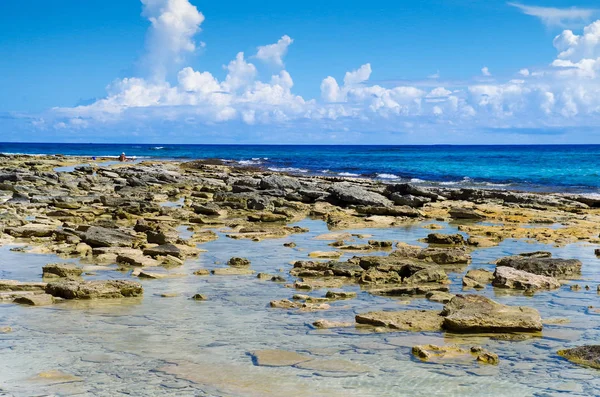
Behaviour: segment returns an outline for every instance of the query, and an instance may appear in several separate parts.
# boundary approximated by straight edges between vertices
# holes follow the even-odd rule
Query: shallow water
[[[597,341],[600,336],[600,312],[596,314],[588,306],[600,306],[596,288],[600,282],[599,261],[594,255],[594,246],[576,244],[561,248],[509,240],[496,247],[474,251],[471,268],[493,268],[490,262],[504,255],[535,250],[549,250],[559,257],[582,259],[584,264],[581,285],[591,285],[591,290],[571,291],[567,285],[554,292],[541,292],[531,297],[494,290],[488,286],[482,293],[502,303],[536,307],[544,318],[568,317],[572,322],[562,325],[545,325],[543,337],[519,342],[498,341],[483,337],[445,336],[441,333],[370,333],[352,328],[316,330],[309,325],[318,318],[340,321],[353,321],[355,314],[368,311],[443,307],[423,299],[413,299],[408,305],[402,300],[373,296],[352,285],[343,289],[360,292],[357,299],[333,302],[330,310],[313,313],[301,313],[268,307],[269,300],[290,298],[296,291],[278,283],[259,280],[252,276],[194,276],[192,271],[202,268],[224,267],[230,256],[244,256],[251,260],[253,270],[289,277],[290,261],[307,258],[308,253],[315,250],[329,250],[328,241],[313,240],[316,235],[329,232],[323,222],[307,219],[297,224],[311,229],[309,233],[259,242],[228,239],[220,232],[219,240],[199,245],[209,251],[169,272],[186,273],[186,277],[141,281],[145,291],[143,299],[89,302],[67,302],[48,307],[26,307],[10,304],[0,304],[0,326],[12,326],[13,332],[0,335],[0,395],[28,396],[41,394],[110,396],[121,393],[132,395],[218,396],[509,396],[600,395],[600,379],[596,370],[572,365],[555,354],[558,349]],[[260,367],[254,365],[248,352],[260,349],[285,349],[313,356],[317,359],[340,359],[368,367],[368,373],[335,373],[289,367]],[[410,349],[414,344],[446,342],[482,346],[500,355],[500,365],[490,366],[473,363],[424,363],[411,358]],[[10,246],[0,247],[0,279],[39,280],[43,264],[63,261],[52,255],[38,255],[10,252]],[[355,230],[351,232],[370,234],[376,239],[390,239],[414,244],[431,231],[417,224],[411,227]],[[32,379],[37,373],[57,369],[79,377],[81,381],[52,384],[48,379]],[[128,274],[99,268],[91,278],[126,278]],[[463,273],[452,274],[451,293],[459,293]],[[188,299],[196,293],[207,294],[210,300],[199,302]],[[297,243],[297,249],[282,247],[289,240]],[[447,225],[441,232],[456,232],[455,226]],[[179,293],[178,297],[159,297],[164,293]],[[326,290],[310,292],[311,296],[322,296]]]

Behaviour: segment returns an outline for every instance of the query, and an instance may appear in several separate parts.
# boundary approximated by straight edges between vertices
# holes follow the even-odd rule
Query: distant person
[[[124,151],[119,157],[119,161],[121,162],[125,162],[126,161],[126,157]]]

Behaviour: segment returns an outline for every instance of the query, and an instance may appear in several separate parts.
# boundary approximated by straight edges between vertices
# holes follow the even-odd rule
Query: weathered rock
[[[494,279],[492,282],[492,286],[500,288],[508,288],[524,290],[533,289],[555,289],[560,287],[560,282],[555,278],[546,276],[538,275],[515,269],[510,267],[498,266],[494,273]]]
[[[448,234],[436,233],[432,233],[427,236],[426,242],[430,244],[451,245],[464,245],[465,241],[464,237],[460,234]]]
[[[47,277],[55,277],[72,278],[76,278],[82,276],[83,270],[75,265],[71,264],[59,264],[50,264],[43,266],[42,271],[42,276],[46,278]]]
[[[338,258],[342,256],[342,252],[336,251],[316,251],[309,253],[308,257],[317,258]]]
[[[184,259],[185,257],[198,255],[203,250],[196,249],[198,248],[182,245],[165,244],[154,247],[150,247],[143,250],[143,255],[147,255],[151,257],[155,258],[159,256],[167,256],[169,255],[180,259]]]
[[[43,282],[22,282],[14,280],[0,280],[0,291],[35,291],[42,292],[46,290],[47,283]]]
[[[463,278],[462,283],[464,287],[469,288],[484,289],[486,284],[491,283],[494,277],[492,272],[484,269],[472,269],[467,272]]]
[[[15,299],[14,303],[33,306],[41,306],[52,305],[54,302],[54,297],[49,294],[34,294],[32,295],[22,296]]]
[[[207,269],[201,269],[194,271],[193,275],[204,276],[208,276],[210,273],[211,272]]]
[[[16,227],[9,227],[5,228],[5,232],[10,235],[14,237],[21,237],[25,238],[38,237],[50,237],[56,232],[57,228],[55,225],[39,224],[34,223],[30,223],[22,226]]]
[[[208,299],[206,295],[202,294],[196,294],[191,297],[192,300],[200,301],[204,301]]]
[[[568,349],[560,350],[558,352],[559,355],[576,364],[587,366],[598,369],[600,369],[600,345],[586,345]]]
[[[450,216],[454,219],[463,220],[480,220],[485,219],[485,216],[479,213],[472,209],[459,207],[455,207],[449,211]]]
[[[537,310],[529,307],[516,307],[503,305],[483,296],[477,295],[457,295],[445,306],[441,314],[445,317],[443,321],[443,327],[448,330],[456,332],[469,332],[473,333],[488,332],[531,332],[540,331],[542,328],[541,318]]]
[[[440,312],[436,311],[414,310],[405,310],[401,311],[383,312],[384,311],[365,313],[357,315],[355,319],[358,324],[364,324],[381,327],[385,327],[396,330],[405,331],[440,331],[444,318],[440,316]]]
[[[437,291],[433,291],[426,294],[426,298],[430,301],[440,303],[445,303],[443,304],[450,302],[455,295],[449,293]]]
[[[277,175],[268,175],[270,176],[263,177],[260,182],[260,188],[264,190],[271,190],[269,189],[278,190],[283,190],[287,189],[298,190],[302,188],[300,182],[295,178],[285,176]]]
[[[312,359],[311,357],[288,351],[275,349],[271,349],[269,350],[258,350],[250,353],[255,364],[259,366],[276,367],[292,366]]]
[[[302,304],[297,302],[293,302],[287,299],[281,299],[283,300],[279,300],[271,301],[269,305],[273,308],[294,309],[296,309],[302,307]]]
[[[52,296],[67,299],[105,299],[114,298],[135,297],[143,295],[143,289],[140,283],[126,280],[97,280],[93,281],[84,281],[80,282],[74,281],[52,282],[47,284],[45,291]]]
[[[323,319],[319,319],[312,323],[312,325],[316,328],[323,329],[338,328],[342,328],[351,327],[355,324],[348,322],[341,322],[331,321]]]
[[[240,275],[251,275],[255,273],[254,271],[249,269],[243,268],[237,268],[232,267],[228,268],[220,268],[212,270],[211,273],[218,276],[225,275],[237,276]]]
[[[249,259],[237,257],[233,257],[228,260],[227,264],[232,267],[250,267],[251,263]]]
[[[339,300],[352,299],[357,297],[357,293],[355,292],[345,292],[327,291],[325,296],[327,299],[334,300]]]
[[[117,255],[116,259],[117,263],[127,265],[127,266],[148,267],[158,266],[159,262],[152,258],[143,254],[142,251],[137,250],[134,252],[123,252]]]
[[[91,226],[82,232],[78,232],[78,236],[86,243],[92,247],[131,247],[136,243],[136,238],[130,234],[125,233],[118,230],[95,226]]]
[[[353,204],[358,205],[391,207],[392,203],[391,201],[381,194],[369,191],[363,188],[349,183],[342,182],[340,183],[334,183],[331,189],[331,197],[345,205]]]
[[[562,259],[534,256],[530,257],[518,256],[510,256],[499,259],[496,263],[497,266],[505,266],[510,267],[527,272],[540,275],[558,278],[569,278],[580,274],[582,263],[576,259]]]

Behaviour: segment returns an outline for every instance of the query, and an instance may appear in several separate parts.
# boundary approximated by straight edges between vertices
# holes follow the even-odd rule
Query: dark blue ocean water
[[[217,145],[71,144],[32,143],[0,143],[0,153],[55,154],[86,156],[117,156],[124,151],[128,157],[171,159],[192,159],[215,158],[259,166],[274,170],[325,175],[357,176],[399,181],[456,186],[485,186],[499,188],[541,191],[554,191],[600,193],[600,145],[462,146],[342,146]]]

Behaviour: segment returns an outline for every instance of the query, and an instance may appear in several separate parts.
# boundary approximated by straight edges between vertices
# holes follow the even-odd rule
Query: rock
[[[443,322],[443,327],[449,331],[458,332],[483,333],[488,332],[502,333],[503,332],[533,332],[542,330],[542,324],[539,312],[535,309],[527,307],[515,307],[503,305],[483,296],[477,295],[457,295],[445,306],[441,314],[444,317]]]
[[[96,280],[92,281],[84,281],[80,282],[74,281],[66,281],[47,283],[45,291],[52,296],[67,299],[108,299],[113,298],[136,297],[143,295],[143,289],[140,283],[126,280]]]
[[[451,245],[465,245],[465,241],[464,237],[460,234],[452,234],[432,233],[427,236],[426,242],[430,244]]]
[[[54,302],[54,296],[47,294],[32,294],[34,295],[22,296],[17,298],[13,301],[15,303],[33,306],[41,306],[52,305]]]
[[[218,276],[225,275],[230,275],[234,276],[241,275],[251,275],[255,273],[253,270],[242,268],[235,268],[232,267],[228,268],[220,268],[212,270],[211,273]]]
[[[229,266],[234,267],[250,267],[251,261],[245,258],[236,257],[232,257],[227,263]]]
[[[576,259],[562,259],[533,256],[529,257],[521,256],[510,256],[499,259],[496,263],[497,266],[505,266],[510,267],[527,272],[540,275],[558,278],[569,278],[580,274],[582,263]]]
[[[437,291],[433,291],[426,294],[426,298],[430,301],[440,303],[448,303],[455,295],[449,293]]]
[[[182,259],[169,255],[167,255],[163,257],[157,257],[159,258],[162,265],[166,267],[176,267],[181,266],[185,263]]]
[[[483,269],[472,269],[467,272],[463,278],[463,287],[480,288],[484,288],[486,284],[491,283],[494,278],[493,272]]]
[[[200,301],[204,301],[208,299],[206,295],[200,294],[196,294],[191,297],[192,300]]]
[[[207,269],[201,269],[194,271],[193,275],[204,276],[208,276],[210,273],[211,272]]]
[[[92,247],[131,247],[136,243],[136,238],[133,236],[115,229],[111,229],[95,226],[90,226],[87,230],[78,233],[78,236],[86,243]]]
[[[309,253],[308,257],[317,258],[338,258],[342,256],[342,252],[336,251],[316,251]]]
[[[203,251],[196,248],[183,245],[164,244],[154,247],[150,247],[143,250],[143,254],[155,258],[159,256],[167,256],[169,255],[177,258],[182,259],[189,256],[194,256]]]
[[[343,292],[327,291],[326,295],[324,296],[328,299],[333,300],[337,300],[352,299],[357,297],[357,293],[355,292]]]
[[[218,216],[222,215],[225,211],[220,207],[216,204],[212,202],[208,202],[210,203],[192,205],[193,210],[197,214],[212,216]]]
[[[440,316],[440,312],[436,311],[414,310],[403,310],[401,311],[394,311],[386,312],[382,311],[376,312],[372,312],[356,315],[355,319],[358,324],[365,324],[380,327],[384,327],[396,330],[405,331],[414,331],[418,332],[427,331],[440,331],[444,318]]]
[[[422,214],[417,210],[407,206],[373,206],[362,206],[356,207],[356,211],[360,214],[367,215],[376,215],[389,216],[408,217],[415,218],[420,216]]]
[[[477,361],[482,363],[494,365],[498,365],[499,363],[499,358],[497,354],[489,352],[481,352],[477,357]]]
[[[159,262],[156,260],[143,254],[142,251],[137,250],[134,252],[124,252],[117,255],[116,262],[122,264],[129,266],[144,267],[151,267],[158,266]]]
[[[509,267],[500,266],[495,269],[494,278],[492,285],[499,288],[508,288],[524,290],[533,289],[555,289],[560,287],[560,282],[554,278],[526,272]]]
[[[255,365],[259,366],[276,367],[292,366],[304,362],[311,360],[311,357],[288,351],[275,349],[271,349],[269,350],[258,350],[250,353],[251,356]]]
[[[3,326],[5,327],[0,327],[0,334],[4,334],[12,332],[12,328],[8,326]]]
[[[455,207],[449,211],[451,218],[461,220],[480,220],[485,219],[485,216],[479,213],[472,209],[459,207]]]
[[[284,243],[283,246],[287,247],[292,248],[296,247],[296,243],[292,242],[287,242],[289,243]]]
[[[598,369],[600,369],[600,345],[586,345],[568,349],[560,350],[558,352],[559,355],[576,364],[587,366]]]
[[[331,321],[323,319],[319,319],[312,323],[312,325],[316,328],[323,329],[338,328],[342,328],[351,327],[355,324],[348,322],[339,322]]]
[[[430,260],[437,264],[444,265],[463,264],[467,264],[471,261],[471,257],[469,253],[464,249],[460,248],[427,248],[420,251],[418,255],[418,259],[425,260]]]
[[[283,300],[279,300],[271,301],[269,305],[273,308],[294,309],[302,307],[302,304],[297,302],[293,302],[287,299],[281,299]]]
[[[10,235],[14,237],[30,238],[33,237],[51,237],[57,230],[56,225],[38,224],[34,223],[30,223],[22,226],[16,227],[9,227],[5,228],[5,232]]]
[[[22,282],[14,280],[0,280],[0,291],[29,291],[44,292],[47,285],[47,283],[43,282]]]
[[[354,204],[356,205],[377,206],[390,207],[394,203],[381,194],[369,191],[361,187],[347,183],[334,183],[331,189],[331,194],[332,198],[343,204],[348,205]]]
[[[408,194],[402,194],[395,192],[391,194],[390,193],[389,197],[396,205],[413,207],[414,208],[420,208],[431,201],[431,199],[427,197],[421,197]]]
[[[279,175],[269,175],[261,179],[259,187],[264,190],[286,190],[284,189],[298,190],[302,188],[300,182],[295,178]]]
[[[62,264],[50,264],[43,266],[42,271],[42,277],[46,278],[49,277],[77,278],[81,276],[83,272],[83,270],[72,264]]]

